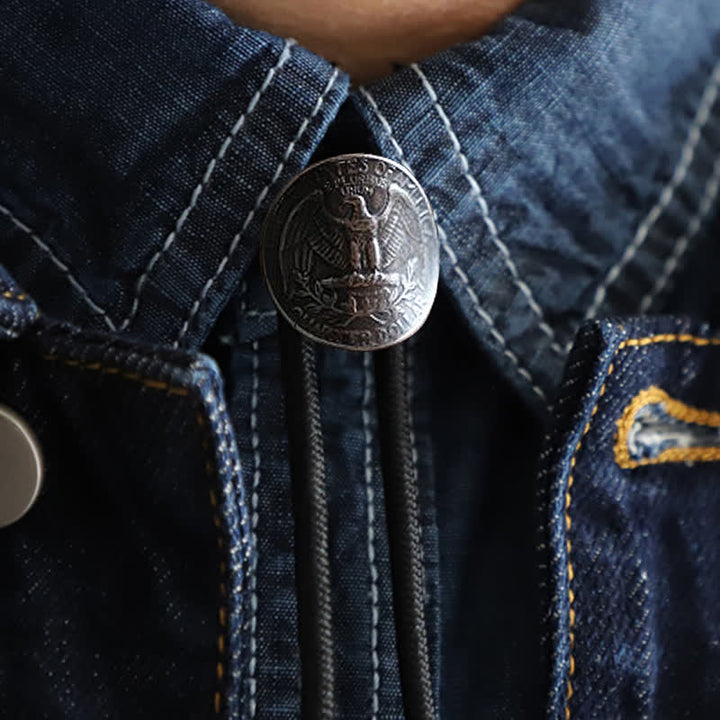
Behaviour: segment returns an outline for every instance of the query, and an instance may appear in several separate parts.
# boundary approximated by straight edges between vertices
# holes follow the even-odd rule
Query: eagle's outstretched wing
[[[346,223],[342,220],[334,217],[325,209],[322,190],[315,190],[295,207],[289,215],[285,224],[279,246],[280,267],[283,278],[287,282],[296,251],[308,248],[319,255],[322,260],[338,269],[346,270],[349,266]]]
[[[402,189],[396,185],[391,185],[388,192],[389,196],[388,203],[379,220],[379,233],[382,240],[382,247],[383,265],[386,266],[392,262],[405,244],[419,241],[421,234],[421,228],[416,209],[409,195]]]

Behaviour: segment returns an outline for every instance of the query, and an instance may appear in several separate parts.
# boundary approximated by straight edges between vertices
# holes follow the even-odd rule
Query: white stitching
[[[217,163],[223,159],[227,151],[239,132],[243,127],[247,119],[256,107],[261,97],[270,86],[276,74],[286,63],[290,57],[292,47],[297,43],[290,39],[285,41],[285,45],[276,63],[267,73],[262,84],[252,97],[249,104],[237,120],[224,140],[218,152],[210,161],[200,181],[194,189],[189,202],[178,218],[173,229],[166,238],[162,246],[151,258],[144,272],[138,280],[130,312],[120,326],[120,330],[126,330],[134,319],[139,309],[141,294],[152,270],[161,257],[171,248],[215,170]]]
[[[252,386],[250,419],[251,437],[251,445],[253,452],[253,473],[251,503],[251,531],[252,543],[256,550],[254,554],[250,571],[250,591],[251,595],[250,628],[250,658],[248,670],[249,700],[249,714],[251,719],[255,717],[257,708],[256,693],[256,686],[257,644],[256,640],[257,612],[258,601],[257,594],[257,572],[258,556],[256,534],[259,518],[259,496],[258,492],[261,476],[261,461],[257,411],[259,398],[259,344],[257,340],[252,343]]]
[[[60,260],[46,243],[42,241],[38,234],[12,214],[10,210],[0,204],[0,212],[4,215],[19,229],[27,235],[47,254],[50,259],[63,274],[80,295],[84,301],[91,309],[95,315],[100,315],[110,330],[115,331],[116,327],[115,325],[104,309],[94,302],[87,291],[74,276],[67,265]]]
[[[268,310],[264,311],[251,309],[245,311],[241,314],[241,318],[252,317],[272,317],[277,314],[275,310]]]
[[[240,290],[239,294],[240,304],[239,310],[241,315],[245,312],[247,302],[246,298],[248,287],[247,278],[244,278],[241,284]]]
[[[711,210],[720,190],[720,157],[714,164],[713,172],[707,183],[698,211],[689,224],[687,229],[677,242],[672,255],[665,263],[662,274],[658,278],[652,289],[643,298],[640,305],[640,312],[644,313],[648,311],[656,297],[663,292],[670,278],[677,268],[690,243],[698,233]]]
[[[219,443],[216,450],[223,455],[228,455],[218,468],[224,467],[230,476],[223,487],[223,494],[226,498],[235,495],[239,498],[242,469],[239,457],[232,458],[232,451],[235,445],[231,440],[232,429],[228,420],[225,406],[218,400],[215,412],[210,416],[212,424],[217,426],[215,430]],[[235,581],[229,592],[227,597],[242,597],[247,587],[243,578],[247,578],[246,563],[251,556],[252,545],[248,541],[246,532],[247,522],[245,515],[247,509],[244,503],[240,507],[241,536],[238,544],[231,544],[228,548],[230,565]],[[244,648],[241,637],[247,627],[243,618],[245,603],[243,602],[233,608],[229,623],[230,633],[229,643],[232,648],[232,669],[233,686],[237,687],[242,680]],[[228,717],[234,720],[239,720],[240,716],[239,702],[241,694],[231,690],[227,693]],[[204,399],[209,406],[215,404],[215,396],[212,390]],[[237,527],[238,519],[227,519]]]
[[[389,139],[399,158],[408,169],[411,169],[403,150],[396,139],[392,128],[389,122],[385,116],[381,111],[374,97],[365,87],[359,87],[360,92],[368,101],[381,123]]]
[[[718,62],[713,71],[690,129],[678,163],[669,182],[664,188],[659,198],[639,227],[632,241],[627,247],[616,264],[611,267],[602,283],[597,289],[592,303],[585,315],[586,321],[595,318],[600,307],[604,301],[609,288],[617,279],[624,268],[632,259],[648,237],[649,233],[671,202],[677,190],[683,182],[692,163],[701,137],[701,132],[709,119],[711,110],[717,98],[720,87],[720,62]]]
[[[248,286],[247,279],[243,279],[238,296],[239,298],[239,310],[240,320],[247,317],[271,317],[276,315],[275,309],[265,310],[251,309],[247,310],[247,300]]]
[[[482,321],[487,325],[492,336],[500,346],[504,355],[510,360],[515,367],[517,372],[527,381],[535,394],[547,403],[547,398],[544,392],[535,382],[529,371],[521,365],[519,358],[510,350],[505,339],[496,326],[492,318],[481,306],[477,295],[470,284],[468,277],[460,265],[457,257],[449,244],[447,236],[439,222],[437,226],[441,246],[449,259],[453,270],[460,280],[465,291],[469,297],[473,308]],[[366,88],[360,88],[360,92],[368,101],[371,107],[377,116],[401,162],[412,172],[403,150],[396,139],[390,123],[380,109],[374,98]]]
[[[436,92],[423,70],[416,64],[412,64],[411,68],[415,71],[445,127],[455,154],[460,164],[462,173],[470,187],[471,193],[475,198],[479,207],[483,220],[489,232],[491,240],[500,253],[506,266],[512,277],[514,284],[526,299],[531,309],[538,318],[538,325],[543,333],[551,340],[551,347],[555,352],[564,357],[565,351],[556,340],[555,333],[546,320],[542,309],[535,299],[531,289],[522,278],[506,244],[501,239],[496,225],[490,214],[489,207],[476,178],[471,174],[468,158],[462,150],[460,142],[448,116],[440,103]]]
[[[183,325],[173,347],[177,348],[187,332],[202,303],[217,280],[223,272],[227,264],[234,253],[245,231],[250,224],[271,189],[279,178],[297,143],[304,134],[311,122],[320,111],[335,84],[340,73],[339,69],[335,68],[326,86],[309,115],[304,119],[295,136],[286,149],[272,177],[259,194],[253,207],[246,217],[239,231],[233,238],[227,253],[220,263],[214,274],[205,284],[201,291],[200,295],[193,305],[188,316]]]
[[[371,625],[371,636],[370,640],[372,668],[372,720],[377,720],[379,709],[379,691],[380,683],[378,643],[379,608],[378,585],[378,573],[375,557],[375,511],[373,483],[373,438],[370,414],[371,395],[373,387],[373,381],[371,371],[371,353],[365,353],[363,358],[364,380],[364,389],[362,403],[362,415],[365,445],[364,463],[365,467],[365,484],[367,503],[368,524],[367,529],[368,557],[370,573]]]

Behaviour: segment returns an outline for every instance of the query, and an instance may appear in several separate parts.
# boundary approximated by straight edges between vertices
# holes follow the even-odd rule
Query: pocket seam
[[[186,397],[190,396],[191,392],[189,388],[134,373],[128,372],[117,366],[107,366],[100,362],[86,362],[75,358],[53,354],[41,354],[42,360],[59,363],[68,367],[84,371],[116,376],[154,390],[165,391],[168,395]],[[227,645],[227,611],[226,607],[227,589],[226,581],[227,565],[224,560],[220,560],[219,567],[220,578],[219,584],[218,622],[220,629],[216,639],[217,657],[215,670],[216,686],[213,695],[213,708],[216,715],[220,715],[223,705],[223,681],[225,674],[224,656]],[[224,543],[217,495],[212,484],[218,484],[219,477],[213,480],[216,473],[212,449],[211,432],[203,412],[204,408],[201,402],[195,401],[195,420],[203,435],[201,444],[205,457],[205,471],[211,483],[209,490],[209,500],[211,506],[218,550],[224,552]]]

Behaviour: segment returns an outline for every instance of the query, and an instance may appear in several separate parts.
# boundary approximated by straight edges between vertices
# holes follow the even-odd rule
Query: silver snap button
[[[381,157],[363,154],[337,156],[311,166],[294,178],[280,193],[270,208],[264,227],[261,257],[268,287],[279,310],[294,328],[318,342],[354,350],[375,350],[401,342],[420,328],[428,316],[436,294],[439,271],[439,245],[431,206],[419,183],[402,165]]]
[[[0,405],[0,527],[5,527],[19,520],[33,505],[38,495],[42,480],[42,460],[39,445],[33,433],[17,414],[8,408]]]

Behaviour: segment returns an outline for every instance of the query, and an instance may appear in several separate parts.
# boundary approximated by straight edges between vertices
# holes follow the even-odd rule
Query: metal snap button
[[[33,433],[18,415],[8,408],[0,405],[0,527],[8,526],[20,519],[33,505],[38,495],[42,480],[42,460],[39,445]]]
[[[439,245],[431,206],[419,183],[402,165],[381,157],[363,153],[334,157],[313,165],[294,178],[280,193],[271,206],[264,225],[261,258],[269,290],[279,310],[293,327],[318,342],[353,350],[374,350],[397,344],[417,331],[427,318],[436,294],[439,271]]]

